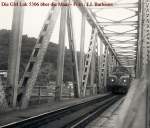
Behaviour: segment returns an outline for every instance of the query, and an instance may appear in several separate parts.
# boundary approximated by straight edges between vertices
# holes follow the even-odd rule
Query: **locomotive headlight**
[[[124,83],[128,81],[126,80],[125,78],[123,81]]]
[[[112,82],[116,81],[112,78],[111,81]]]
[[[109,76],[108,80],[110,84],[115,84],[117,80],[115,76]]]

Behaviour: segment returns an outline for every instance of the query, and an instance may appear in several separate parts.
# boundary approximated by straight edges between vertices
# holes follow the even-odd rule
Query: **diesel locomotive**
[[[126,94],[130,85],[131,77],[130,72],[129,74],[128,70],[125,69],[127,68],[121,67],[114,67],[112,72],[109,76],[107,80],[107,90],[110,91],[115,94]]]

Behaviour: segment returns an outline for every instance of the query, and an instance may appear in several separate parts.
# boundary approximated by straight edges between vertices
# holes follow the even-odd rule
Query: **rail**
[[[99,97],[98,97],[89,101],[86,101],[69,106],[49,112],[32,117],[16,122],[1,126],[1,128],[39,128],[44,127],[63,128],[70,128],[70,127],[74,128],[82,126],[82,127],[86,125],[88,123],[87,121],[94,119],[96,116],[97,115],[102,112],[110,106],[121,98],[121,96],[117,96],[110,94]]]

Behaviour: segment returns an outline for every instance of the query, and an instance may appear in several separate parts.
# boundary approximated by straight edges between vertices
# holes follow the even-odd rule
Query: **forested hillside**
[[[56,75],[57,59],[58,49],[58,45],[51,42],[50,41],[47,53],[45,56],[44,61],[42,65],[42,67],[39,75],[37,84],[43,85],[47,84],[49,80],[54,81],[56,80]],[[8,45],[10,41],[9,38],[10,31],[8,30],[0,30],[0,70],[7,70],[8,66]],[[35,38],[28,37],[27,35],[23,35],[22,42],[21,58],[20,71],[20,78],[24,71],[24,70],[29,58],[35,44],[36,40]],[[66,50],[65,56],[64,81],[67,81],[72,80],[72,76],[71,57],[70,52],[68,49],[64,49]]]

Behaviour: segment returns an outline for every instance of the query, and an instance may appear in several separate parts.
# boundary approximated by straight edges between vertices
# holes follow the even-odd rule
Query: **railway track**
[[[36,116],[32,117],[16,122],[2,126],[0,128],[84,128],[87,124],[98,116],[103,112],[109,107],[121,98],[122,96],[113,95],[109,94],[109,95],[102,96],[91,100],[89,101],[87,101],[80,103],[75,104],[77,105],[73,105],[66,107],[53,111],[49,112]]]

